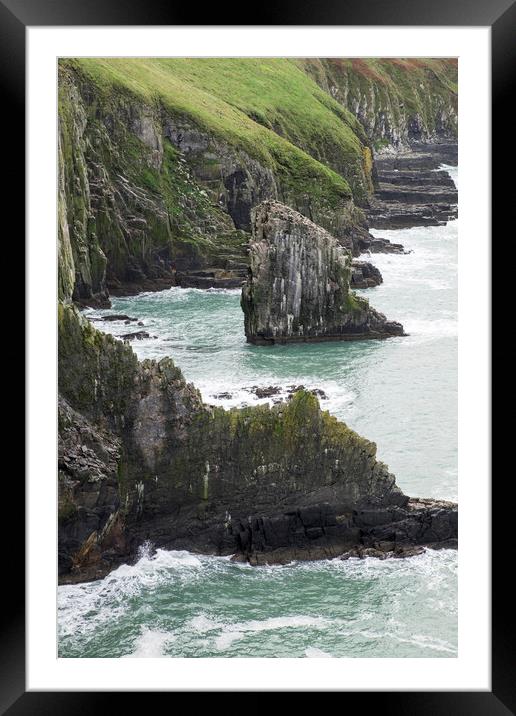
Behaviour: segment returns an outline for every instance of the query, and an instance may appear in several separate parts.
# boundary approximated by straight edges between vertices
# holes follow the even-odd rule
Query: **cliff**
[[[402,149],[416,143],[456,142],[458,111],[458,64],[456,58],[419,58],[401,59],[363,58],[349,59],[334,58],[298,60],[299,65],[328,93],[359,120],[376,152],[389,148]]]
[[[452,506],[414,506],[396,485],[394,477],[376,457],[376,447],[320,408],[316,396],[301,390],[287,403],[228,411],[203,404],[198,391],[186,381],[171,359],[139,362],[128,345],[97,331],[70,305],[59,304],[59,569],[61,581],[99,578],[120,563],[135,558],[139,546],[149,539],[157,547],[186,549],[213,554],[236,554],[256,562],[332,556],[369,545],[386,552],[409,546],[447,541],[456,537],[456,508]]]
[[[251,207],[266,198],[278,198],[333,232],[350,248],[358,237],[368,236],[364,215],[357,205],[366,202],[373,188],[370,143],[356,119],[315,84],[299,67],[289,60],[76,59],[59,62],[59,240],[63,267],[60,296],[78,301],[105,303],[108,291],[154,288],[173,283],[177,271],[207,269],[244,271]]]
[[[367,299],[359,297],[350,290],[352,274],[351,255],[326,231],[298,213],[277,202],[265,201],[253,210],[253,232],[250,246],[251,258],[247,281],[242,290],[241,304],[245,317],[245,333],[248,341],[257,344],[270,344],[297,341],[345,340],[385,337],[404,334],[401,324],[387,321],[386,317],[369,306]]]
[[[235,556],[257,563],[332,556],[364,549],[401,556],[416,545],[453,545],[457,536],[456,505],[411,500],[401,493],[387,467],[376,459],[376,447],[319,408],[317,397],[300,390],[288,403],[227,411],[204,404],[198,391],[186,381],[171,359],[139,362],[128,345],[97,332],[72,303],[108,305],[110,293],[154,289],[171,285],[233,285],[246,275],[253,206],[281,200],[289,225],[301,226],[298,244],[315,259],[308,237],[323,238],[325,259],[309,282],[312,286],[336,284],[312,305],[318,317],[363,334],[396,327],[348,290],[353,268],[348,255],[364,249],[402,251],[402,247],[369,236],[363,209],[370,203],[375,177],[371,138],[330,88],[317,84],[297,60],[266,59],[226,60],[149,60],[84,59],[59,62],[58,212],[59,310],[59,568],[61,581],[99,578],[119,564],[136,558],[138,547],[148,539],[156,546]],[[382,279],[369,265],[355,265],[355,284],[370,285]],[[299,317],[313,329],[316,314],[304,305]]]
[[[59,64],[59,253],[63,266],[59,296],[83,302],[106,304],[110,293],[155,289],[171,285],[239,285],[245,276],[251,207],[267,199],[276,199],[302,213],[337,237],[355,256],[371,240],[362,207],[367,208],[377,179],[372,152],[391,146],[399,149],[415,142],[457,141],[457,69],[455,60],[292,60],[279,58],[183,59],[158,58],[122,59],[62,59]]]

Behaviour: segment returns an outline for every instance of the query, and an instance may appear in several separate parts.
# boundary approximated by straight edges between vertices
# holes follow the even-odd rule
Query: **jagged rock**
[[[350,254],[329,233],[300,214],[278,202],[265,201],[253,210],[253,233],[250,247],[251,261],[247,282],[243,287],[241,303],[245,316],[245,332],[248,342],[262,345],[297,341],[352,340],[368,338],[383,338],[404,334],[401,324],[388,321],[384,315],[371,308],[367,300],[359,297],[349,290],[352,270]]]
[[[254,394],[260,399],[278,396],[282,391],[282,386],[253,386],[249,388],[244,389]],[[291,396],[300,391],[305,391],[322,399],[327,399],[327,396],[323,390],[318,388],[308,389],[303,385],[290,385],[284,389],[287,395]]]
[[[353,260],[351,265],[352,271],[350,285],[351,288],[356,289],[361,289],[368,288],[380,285],[383,281],[383,278],[379,269],[369,262]]]
[[[109,297],[165,289],[171,286],[239,288],[245,276],[246,247],[252,206],[265,199],[279,197],[330,230],[340,241],[354,251],[358,237],[368,235],[364,212],[354,202],[353,191],[361,202],[372,190],[370,147],[360,145],[365,138],[358,122],[347,130],[357,133],[351,153],[340,151],[311,151],[306,145],[298,148],[277,134],[275,141],[296,159],[286,161],[283,152],[276,162],[266,139],[244,143],[222,128],[216,105],[213,110],[215,125],[221,132],[211,130],[184,111],[176,111],[166,102],[153,102],[134,91],[119,92],[119,84],[99,86],[80,60],[59,62],[59,299],[108,308]],[[213,269],[230,271],[227,276],[195,276],[193,272]],[[325,162],[335,163],[335,172],[329,172]]]
[[[226,555],[237,554],[255,564],[338,556],[355,547],[375,548],[376,543],[391,541],[393,549],[417,545],[452,546],[457,534],[456,505],[410,499],[401,492],[387,467],[376,459],[376,446],[321,409],[316,396],[302,390],[286,403],[228,410],[203,404],[200,395],[170,359],[138,362],[130,346],[96,330],[73,306],[59,305],[59,541],[61,582],[100,578],[115,566],[136,557],[139,546],[149,539],[157,547]]]
[[[370,236],[366,239],[361,240],[359,245],[361,254],[366,253],[384,253],[403,254],[410,253],[403,248],[405,247],[401,244],[391,242],[387,239],[379,237],[378,238]]]
[[[281,392],[281,388],[278,386],[269,386],[265,387],[253,386],[247,390],[256,395],[259,399],[275,396]]]

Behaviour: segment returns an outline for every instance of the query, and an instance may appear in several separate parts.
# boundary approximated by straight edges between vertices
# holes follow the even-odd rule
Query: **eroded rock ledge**
[[[367,214],[370,226],[379,229],[400,229],[418,226],[434,226],[443,225],[457,217],[458,191],[448,172],[437,169],[443,164],[457,165],[457,143],[430,145],[414,145],[410,151],[379,155],[375,159],[375,166],[377,173],[378,185],[374,195],[371,199]]]
[[[250,244],[250,265],[247,281],[242,290],[241,304],[245,315],[245,332],[248,342],[261,345],[278,343],[335,340],[377,339],[404,335],[402,324],[386,320],[385,316],[369,306],[368,300],[357,296],[349,289],[352,276],[351,254],[325,230],[297,212],[276,201],[265,201],[253,209],[252,237]]]
[[[396,556],[415,545],[452,546],[457,536],[457,507],[449,503],[414,502],[401,492],[387,466],[376,459],[376,446],[321,409],[317,397],[306,391],[296,392],[290,400],[276,405],[227,410],[205,405],[195,387],[187,383],[171,359],[139,362],[129,345],[97,331],[72,305],[59,304],[59,571],[61,583],[99,579],[119,564],[136,559],[139,547],[148,540],[156,547],[189,550],[204,554],[231,555],[256,563],[280,563],[294,559],[315,559],[373,548]]]

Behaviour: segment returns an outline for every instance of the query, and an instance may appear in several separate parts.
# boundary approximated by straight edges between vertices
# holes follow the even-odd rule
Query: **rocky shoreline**
[[[355,557],[401,558],[426,548],[457,547],[457,506],[451,503],[412,499],[402,493],[388,467],[376,459],[376,446],[320,408],[321,391],[290,385],[285,400],[279,400],[277,386],[250,386],[248,391],[275,404],[228,410],[206,404],[171,359],[138,361],[129,342],[151,338],[142,321],[123,314],[110,314],[98,320],[122,322],[128,329],[118,339],[102,334],[80,314],[78,307],[109,308],[111,297],[178,288],[241,289],[247,342],[265,345],[284,342],[379,339],[404,335],[403,326],[375,310],[352,290],[381,285],[381,272],[361,254],[406,253],[402,245],[370,234],[376,230],[438,225],[457,217],[457,193],[448,175],[437,167],[457,162],[456,62],[444,60],[407,61],[271,60],[260,62],[227,59],[226,70],[246,70],[246,87],[228,71],[225,84],[206,64],[200,84],[197,60],[80,59],[59,61],[58,200],[59,458],[59,582],[68,583],[101,578],[120,564],[136,561],[141,545],[220,555],[257,564],[282,564],[292,560]],[[284,112],[293,82],[300,97],[295,112]],[[273,94],[261,103],[265,83]]]
[[[409,148],[377,154],[375,158],[375,191],[368,201],[365,210],[367,224],[356,233],[351,243],[344,241],[353,255],[351,286],[362,289],[373,287],[382,283],[381,275],[374,265],[355,258],[361,254],[390,253],[404,253],[404,247],[381,237],[374,237],[367,229],[395,229],[441,225],[457,218],[458,193],[454,183],[447,172],[439,169],[442,164],[457,165],[457,143],[443,142],[431,144],[412,144]],[[249,265],[249,241],[240,246],[238,253],[218,261],[218,265],[212,267],[196,265],[195,261],[182,260],[177,265],[172,261],[167,265],[161,261],[161,276],[149,277],[141,272],[139,277],[122,280],[107,276],[105,294],[77,299],[78,305],[105,308],[110,306],[109,296],[127,296],[149,291],[166,290],[173,286],[203,289],[215,288],[228,289],[240,289],[245,282]]]
[[[204,554],[229,555],[257,564],[348,555],[390,557],[410,556],[414,547],[452,547],[457,537],[457,506],[451,503],[410,499],[398,488],[394,477],[376,457],[376,447],[320,408],[318,391],[292,385],[290,399],[275,404],[227,410],[204,404],[198,391],[183,376],[170,359],[139,362],[129,345],[97,331],[73,306],[61,305],[59,321],[59,583],[78,582],[101,578],[121,564],[137,560],[140,546],[150,541],[155,548],[182,549]]]
[[[457,218],[458,191],[448,173],[438,169],[442,164],[457,165],[457,144],[446,144],[414,146],[411,150],[377,156],[375,162],[378,183],[367,212],[368,221],[370,226],[377,229],[398,229],[419,226],[438,226]]]
[[[373,473],[378,470],[384,485],[376,495],[370,480],[370,466],[351,480],[347,467],[338,479],[340,459],[357,459],[359,454],[374,456],[365,440],[356,454],[344,438],[343,453],[326,468],[324,441],[307,453],[306,428],[321,417],[318,400],[327,396],[292,385],[286,402],[278,399],[276,386],[248,388],[258,397],[272,397],[273,406],[227,411],[202,404],[198,392],[186,383],[170,360],[139,364],[128,345],[97,332],[70,307],[63,306],[60,349],[59,472],[60,477],[59,582],[63,584],[100,579],[119,565],[137,560],[139,547],[149,540],[155,548],[182,549],[200,553],[225,555],[254,564],[285,564],[294,560],[377,557],[398,559],[419,554],[423,549],[457,548],[457,504],[440,501],[408,498],[396,487],[394,477],[372,457]],[[347,268],[348,287],[376,286],[383,278],[371,263],[352,260]],[[266,427],[266,443],[251,460],[240,451],[249,449],[246,432],[255,420]],[[277,420],[303,450],[302,461],[281,440],[277,456],[274,447]],[[124,339],[144,337],[136,317],[111,313],[100,320],[119,321],[136,329]],[[172,454],[184,470],[195,473],[195,482],[185,486],[170,467]],[[293,426],[287,417],[300,400],[315,401]],[[343,437],[348,435],[348,428],[327,417]],[[291,476],[278,493],[279,475]],[[228,432],[235,435],[235,442],[219,442]],[[309,476],[310,489],[296,484]],[[197,279],[216,279],[201,272]],[[408,169],[397,180],[407,182]],[[334,340],[331,334],[316,340]],[[282,457],[286,460],[287,473],[281,465]],[[267,415],[252,412],[267,409]],[[187,446],[194,440],[195,452]]]

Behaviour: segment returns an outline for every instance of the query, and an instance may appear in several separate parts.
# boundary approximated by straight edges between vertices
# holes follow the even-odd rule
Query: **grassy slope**
[[[364,128],[342,104],[331,96],[329,88],[335,85],[359,95],[374,83],[395,122],[400,103],[411,113],[423,105],[431,123],[431,108],[427,103],[428,88],[449,102],[456,98],[456,63],[443,60],[375,60],[255,58],[137,58],[86,58],[60,60],[60,118],[64,133],[63,152],[70,182],[78,172],[74,164],[81,120],[77,119],[82,96],[87,123],[86,162],[100,195],[94,213],[95,221],[89,221],[85,191],[77,193],[70,184],[67,195],[73,209],[78,203],[82,212],[74,211],[72,224],[87,227],[108,257],[108,274],[130,281],[127,272],[131,256],[149,277],[160,270],[155,261],[155,252],[169,248],[174,257],[198,256],[201,263],[211,262],[210,256],[241,254],[243,237],[233,230],[228,216],[218,204],[216,189],[199,184],[188,162],[200,160],[209,168],[210,156],[186,158],[165,139],[163,163],[159,170],[152,159],[152,152],[133,131],[130,120],[150,106],[158,134],[161,130],[160,113],[186,120],[216,141],[251,157],[273,171],[285,201],[313,206],[318,223],[348,210],[351,194],[358,203],[371,191],[372,158]],[[90,247],[87,261],[76,255],[76,269],[94,284],[97,253]],[[65,87],[79,80],[81,92],[69,95]],[[120,175],[130,179],[131,193],[119,182]],[[131,224],[132,214],[144,222]]]
[[[159,103],[171,114],[186,117],[215,137],[245,151],[285,179],[310,183],[336,198],[350,195],[350,184],[358,195],[368,191],[366,139],[360,125],[351,114],[319,88],[293,61],[282,59],[259,60],[255,59],[96,59],[65,60],[84,73],[105,96],[114,91],[130,93],[151,104]]]
[[[435,109],[439,101],[457,109],[458,78],[458,69],[457,60],[452,58],[384,58],[357,59],[308,59],[298,60],[298,65],[323,86],[329,81],[352,97],[367,96],[369,88],[374,87],[380,100],[377,110],[387,107],[392,111],[394,121],[400,119],[401,114],[422,116],[428,129],[432,130],[435,125]]]

